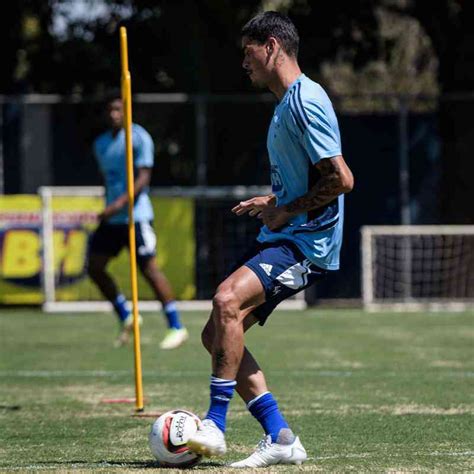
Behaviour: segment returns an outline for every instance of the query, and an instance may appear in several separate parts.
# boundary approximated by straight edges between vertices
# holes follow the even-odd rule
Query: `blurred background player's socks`
[[[183,327],[180,318],[175,301],[171,301],[164,305],[163,306],[163,310],[165,314],[168,323],[168,327],[174,329],[180,329]]]
[[[211,401],[209,410],[205,418],[214,421],[218,428],[223,432],[225,432],[226,426],[226,417],[229,403],[233,396],[236,384],[235,380],[222,379],[212,376],[211,375],[210,396]]]
[[[124,322],[131,313],[129,306],[125,297],[123,294],[118,294],[116,298],[112,303],[115,310],[121,322]]]
[[[262,426],[266,434],[271,436],[272,442],[276,442],[281,429],[288,428],[288,424],[280,412],[276,401],[270,392],[265,392],[247,403],[247,407],[251,413],[259,422]]]

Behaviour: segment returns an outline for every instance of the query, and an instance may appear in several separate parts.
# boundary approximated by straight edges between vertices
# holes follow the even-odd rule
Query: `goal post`
[[[196,187],[157,187],[150,190],[153,205],[159,206],[155,224],[159,243],[158,256],[166,266],[165,272],[173,285],[175,277],[187,280],[174,285],[177,295],[177,305],[180,310],[211,310],[213,292],[231,264],[254,238],[261,222],[247,216],[236,217],[229,211],[237,201],[270,192],[267,186],[247,186],[211,187],[200,186]],[[114,310],[112,305],[104,299],[87,275],[87,253],[89,240],[97,225],[96,216],[104,207],[104,187],[73,186],[57,187],[44,186],[39,189],[41,200],[41,236],[43,311],[48,312],[106,312]],[[128,270],[128,255],[122,253],[111,261],[110,268],[126,296],[129,284],[126,277]],[[162,307],[142,279],[139,294],[139,312],[159,311]],[[303,291],[282,303],[276,308],[301,310],[307,307]],[[183,251],[180,247],[179,232],[186,247]],[[183,225],[187,221],[187,227],[176,230],[175,225]],[[183,269],[185,259],[188,265]],[[167,268],[175,272],[169,274]]]
[[[86,278],[86,269],[87,247],[89,237],[94,227],[97,212],[103,208],[104,188],[99,186],[83,187],[55,187],[43,186],[38,189],[41,201],[41,254],[42,260],[41,283],[43,298],[43,310],[48,312],[55,311],[74,311],[75,304],[80,301],[70,301],[71,296],[60,292],[59,287]],[[65,251],[63,239],[57,237],[61,233],[63,238],[71,241],[71,247]],[[69,250],[69,262],[60,262],[62,255]],[[70,272],[63,272],[65,266],[69,266]],[[76,233],[76,238],[71,238],[72,233]],[[77,289],[79,295],[81,290]],[[77,238],[81,234],[81,239]]]
[[[441,310],[462,311],[474,308],[474,226],[452,225],[401,225],[399,226],[364,226],[361,230],[361,270],[362,296],[364,308],[369,311],[391,310],[398,311],[419,311],[423,310],[434,311]]]

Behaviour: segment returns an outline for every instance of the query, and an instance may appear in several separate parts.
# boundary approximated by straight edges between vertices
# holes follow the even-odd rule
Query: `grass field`
[[[474,470],[473,422],[474,402],[473,313],[451,314],[365,314],[359,311],[310,310],[305,312],[275,312],[265,328],[255,327],[247,335],[248,345],[265,370],[270,386],[293,429],[299,434],[311,459],[299,468],[286,466],[276,467],[272,471],[374,472],[421,471],[457,472]],[[153,418],[133,418],[133,405],[101,403],[104,398],[134,397],[132,348],[114,349],[112,345],[117,329],[112,315],[46,315],[36,311],[5,310],[0,313],[0,471],[151,472],[158,469],[149,451],[147,437]],[[208,407],[209,357],[200,346],[199,333],[207,317],[204,313],[189,313],[182,315],[192,335],[187,345],[173,352],[161,352],[157,346],[164,324],[160,317],[147,313],[142,332],[142,348],[146,410],[152,412],[182,407],[202,415]],[[224,464],[249,454],[261,436],[260,426],[246,411],[243,403],[236,396],[231,405],[227,438],[230,452],[221,460],[205,461],[194,469],[231,472]]]

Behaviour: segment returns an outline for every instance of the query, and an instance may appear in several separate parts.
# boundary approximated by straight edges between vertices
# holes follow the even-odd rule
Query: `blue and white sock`
[[[224,433],[226,429],[226,419],[229,403],[233,396],[236,384],[235,380],[222,379],[212,376],[211,375],[210,392],[210,407],[205,418],[213,420],[218,427]]]
[[[251,413],[259,422],[262,426],[266,434],[271,436],[272,442],[276,442],[281,429],[288,428],[288,424],[279,410],[278,405],[272,394],[269,392],[264,392],[249,402],[248,401],[247,407]]]
[[[121,322],[125,321],[127,318],[131,313],[130,308],[126,299],[124,295],[122,294],[118,294],[116,298],[112,303],[116,313],[118,317]]]
[[[163,310],[165,314],[167,321],[168,327],[171,329],[181,329],[183,326],[180,320],[180,318],[175,301],[171,301],[164,305],[163,306]]]

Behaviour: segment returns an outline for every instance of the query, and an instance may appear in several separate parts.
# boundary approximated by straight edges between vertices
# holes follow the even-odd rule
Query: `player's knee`
[[[138,265],[141,272],[146,278],[151,278],[154,274],[156,270],[155,266],[153,264],[154,262],[150,259],[139,259],[138,261]]]
[[[215,322],[222,323],[231,322],[236,319],[237,319],[239,311],[239,302],[237,298],[234,293],[230,290],[218,290],[213,299],[213,314]]]

